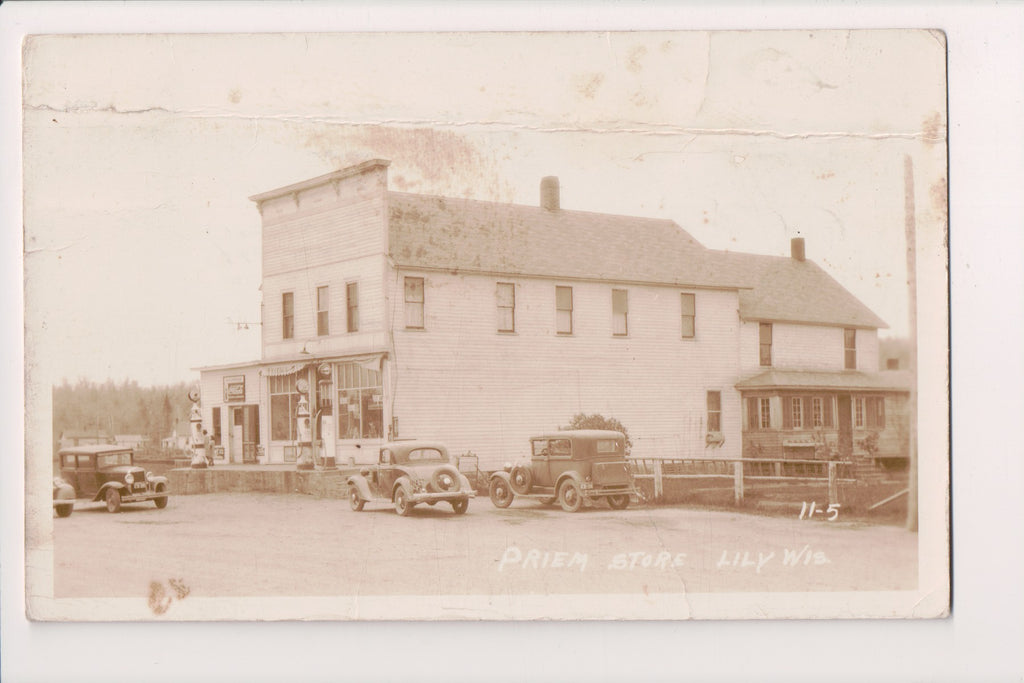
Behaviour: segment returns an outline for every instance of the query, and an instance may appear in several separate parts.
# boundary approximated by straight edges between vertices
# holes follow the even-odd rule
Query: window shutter
[[[758,399],[755,397],[749,397],[747,401],[748,429],[750,430],[754,430],[758,429],[759,413]]]
[[[770,424],[771,428],[777,430],[781,428],[782,400],[779,396],[770,397]]]
[[[803,399],[804,420],[803,424],[805,429],[814,429],[813,414],[813,402],[812,397],[805,397]]]
[[[835,426],[833,418],[833,408],[834,396],[829,395],[824,397],[823,398],[823,422],[825,427],[831,427]]]
[[[783,429],[786,430],[791,430],[793,421],[792,418],[792,398],[787,396],[782,399]]]

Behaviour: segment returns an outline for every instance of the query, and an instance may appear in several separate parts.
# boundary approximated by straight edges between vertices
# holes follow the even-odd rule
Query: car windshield
[[[534,456],[571,456],[572,450],[570,439],[539,439],[532,442]]]
[[[120,453],[114,453],[102,454],[97,456],[97,467],[100,468],[112,467],[120,465],[132,465],[131,452],[122,452]]]
[[[441,451],[435,448],[418,448],[408,452],[403,456],[399,455],[400,461],[413,463],[426,462],[445,462],[447,459]]]

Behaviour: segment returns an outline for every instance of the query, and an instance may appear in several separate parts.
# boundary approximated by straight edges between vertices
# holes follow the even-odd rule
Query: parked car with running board
[[[508,463],[502,471],[495,472],[490,478],[489,487],[490,498],[496,507],[507,508],[516,496],[536,499],[548,505],[558,501],[564,511],[574,512],[599,500],[606,500],[612,509],[626,509],[632,496],[638,496],[625,452],[625,436],[621,432],[605,430],[572,430],[553,432],[530,438],[531,456],[529,461],[516,464]]]
[[[134,453],[132,449],[111,444],[99,444],[64,448],[59,451],[60,479],[74,489],[75,498],[105,502],[108,512],[115,513],[120,510],[122,503],[132,503],[152,500],[159,509],[167,507],[169,492],[166,477],[155,475],[134,464]]]
[[[350,504],[353,510],[362,511],[366,502],[385,501],[393,504],[397,513],[402,516],[408,516],[416,504],[425,503],[432,506],[439,502],[449,502],[457,515],[465,514],[470,500],[476,495],[467,478],[453,465],[445,446],[432,442],[409,440],[384,443],[380,449],[377,464],[361,468],[361,472],[348,478]]]

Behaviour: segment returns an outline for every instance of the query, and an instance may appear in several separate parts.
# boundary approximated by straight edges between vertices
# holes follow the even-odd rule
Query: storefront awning
[[[269,376],[273,377],[289,375],[296,373],[306,367],[309,363],[288,363],[290,364],[275,365],[264,367],[260,372],[265,376]]]
[[[742,380],[735,385],[740,390],[789,389],[811,389],[845,391],[893,391],[902,392],[909,391],[913,381],[912,375],[905,371],[866,372],[860,371],[842,371],[838,372],[816,371],[768,370]]]

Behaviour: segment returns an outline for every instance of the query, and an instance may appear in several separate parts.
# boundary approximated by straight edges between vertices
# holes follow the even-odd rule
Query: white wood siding
[[[615,286],[629,291],[629,336],[612,337],[611,284],[407,272],[397,273],[392,291],[401,292],[403,275],[422,276],[425,282],[425,330],[404,330],[403,297],[394,297],[394,414],[400,422],[400,437],[443,439],[457,455],[471,450],[480,457],[481,467],[491,468],[524,455],[529,435],[565,425],[576,412],[595,413],[618,418],[629,429],[636,457],[738,457],[740,453],[740,400],[733,386],[738,379],[737,293],[696,290],[697,323],[695,339],[681,339],[680,288]],[[513,282],[516,286],[516,333],[497,333],[496,282]],[[705,448],[707,390],[722,391],[722,425],[726,440],[721,448]],[[574,335],[555,335],[555,285],[572,286],[574,302]]]
[[[773,323],[772,368],[829,371],[842,371],[845,367],[844,328],[840,327]],[[742,322],[740,333],[741,367],[745,376],[764,369],[759,364],[759,323],[755,321]],[[857,350],[857,370],[874,372],[878,370],[878,351],[877,330],[858,329],[856,338]]]
[[[268,360],[296,355],[304,348],[311,353],[357,352],[382,342],[386,330],[384,322],[385,298],[383,278],[386,266],[386,173],[382,168],[263,202],[261,209],[263,218],[263,327],[263,357]],[[325,337],[317,336],[317,286],[329,286],[330,334]],[[359,283],[359,329],[357,333],[347,333],[346,285],[351,282]],[[282,293],[291,291],[294,295],[294,323],[293,338],[282,339]]]

